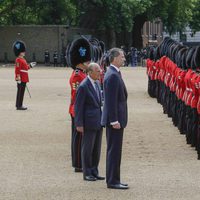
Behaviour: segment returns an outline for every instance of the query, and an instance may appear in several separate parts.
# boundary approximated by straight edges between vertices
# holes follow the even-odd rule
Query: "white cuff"
[[[114,122],[109,123],[112,125],[114,125],[120,123],[117,121]]]

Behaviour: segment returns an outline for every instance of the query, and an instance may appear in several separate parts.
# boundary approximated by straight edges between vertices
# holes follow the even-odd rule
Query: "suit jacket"
[[[98,82],[99,94],[100,99],[99,99],[95,90],[91,82],[88,78],[88,77],[82,81],[78,88],[76,96],[75,105],[75,126],[83,126],[85,130],[86,129],[90,129],[99,130],[101,127],[101,117],[102,113],[101,108],[102,101],[101,99],[100,86]]]
[[[120,124],[122,128],[125,128],[127,124],[128,117],[127,110],[127,92],[126,87],[122,79],[120,74],[114,67],[110,66],[105,75],[104,80],[104,102],[102,118],[101,122],[102,126],[110,125],[111,121],[112,122],[118,121]]]

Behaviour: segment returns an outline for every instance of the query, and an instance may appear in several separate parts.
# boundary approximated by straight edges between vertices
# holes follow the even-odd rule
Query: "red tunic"
[[[20,57],[17,57],[15,61],[15,78],[16,80],[17,76],[20,76],[21,82],[29,82],[28,69],[29,71],[30,67],[27,63],[25,59]]]
[[[69,108],[69,112],[74,118],[75,116],[74,107],[76,95],[76,92],[79,85],[86,77],[87,76],[85,72],[82,70],[78,68],[76,68],[72,73],[72,74],[69,81],[71,89],[71,100]]]
[[[167,87],[169,87],[169,85],[171,78],[170,70],[171,62],[171,61],[168,57],[165,62],[165,66],[166,74],[165,72],[164,82]]]
[[[164,81],[165,71],[165,64],[166,56],[164,56],[160,59],[159,63],[159,67],[160,69],[158,75],[158,80],[162,81],[163,82]]]
[[[175,63],[171,61],[170,64],[170,70],[171,78],[169,83],[170,91],[175,92],[176,88],[176,69],[178,68],[176,64]]]
[[[153,60],[147,59],[146,64],[147,70],[147,74],[152,80],[152,78],[153,74],[152,76],[153,72],[153,66],[155,63]]]
[[[193,108],[197,108],[197,103],[199,98],[198,93],[198,86],[199,78],[199,74],[195,73],[194,73],[191,79],[191,85],[192,93],[192,97],[190,106]]]
[[[200,116],[200,75],[199,75],[195,83],[195,87],[196,87],[198,92],[197,97],[198,95],[197,107],[197,111]]]

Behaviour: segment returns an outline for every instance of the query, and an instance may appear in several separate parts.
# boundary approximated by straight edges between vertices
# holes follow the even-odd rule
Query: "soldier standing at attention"
[[[74,122],[74,118],[75,116],[74,107],[76,95],[76,92],[79,85],[86,77],[87,76],[86,71],[90,62],[91,58],[91,49],[90,44],[87,39],[83,38],[82,38],[75,40],[71,45],[71,47],[67,50],[66,55],[68,55],[70,60],[71,66],[74,69],[72,73],[69,81],[71,89],[71,100],[69,108],[69,113],[71,117],[71,129],[72,133],[71,140],[71,146],[72,166],[74,167],[74,171],[77,172],[82,172],[81,155],[81,153],[82,133],[78,132],[75,127]]]
[[[53,57],[54,61],[54,67],[57,67],[58,65],[58,55],[57,51],[54,51]]]
[[[45,63],[46,67],[48,65],[50,65],[50,55],[48,50],[46,50],[45,53]]]
[[[13,45],[13,48],[15,56],[17,57],[15,61],[15,79],[17,82],[17,90],[16,105],[16,109],[19,110],[27,110],[27,107],[24,107],[23,104],[24,94],[27,81],[28,83],[29,81],[28,70],[37,64],[34,62],[30,63],[30,65],[28,65],[24,57],[25,56],[25,52],[26,50],[24,42],[20,41],[16,41]]]

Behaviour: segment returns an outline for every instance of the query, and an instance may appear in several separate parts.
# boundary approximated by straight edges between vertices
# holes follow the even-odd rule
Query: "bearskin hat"
[[[192,65],[192,61],[193,55],[195,51],[196,47],[190,47],[186,56],[186,65],[188,69],[190,69]]]
[[[66,49],[66,53],[65,57],[67,66],[70,67],[71,65],[70,59],[69,56],[69,51],[72,43],[71,42],[67,45]]]
[[[25,52],[26,49],[25,44],[23,41],[15,41],[13,45],[13,50],[16,57],[19,56],[19,55],[21,52]]]
[[[75,69],[78,64],[86,62],[91,60],[91,46],[89,42],[86,38],[79,38],[72,42],[72,43],[69,49],[69,54],[67,51],[66,53],[69,57],[70,64],[73,69]]]
[[[101,49],[103,55],[105,52],[105,43],[103,41],[99,41],[99,45]]]
[[[176,42],[169,37],[165,37],[162,43],[161,52],[161,56],[165,55],[169,57],[169,50],[171,45],[175,43]]]
[[[194,53],[193,58],[193,63],[191,63],[195,66],[192,66],[194,70],[195,69],[200,68],[200,46],[197,46]]]
[[[99,42],[100,41],[96,38],[92,37],[89,41],[91,43],[92,47],[92,53],[91,57],[92,61],[97,62],[100,60],[101,56],[101,48]]]
[[[184,62],[183,64],[184,61],[183,60],[185,55],[185,51],[186,53],[188,49],[186,46],[181,46],[183,47],[179,50],[178,50],[176,54],[178,55],[175,57],[175,62],[179,68],[185,69]]]

